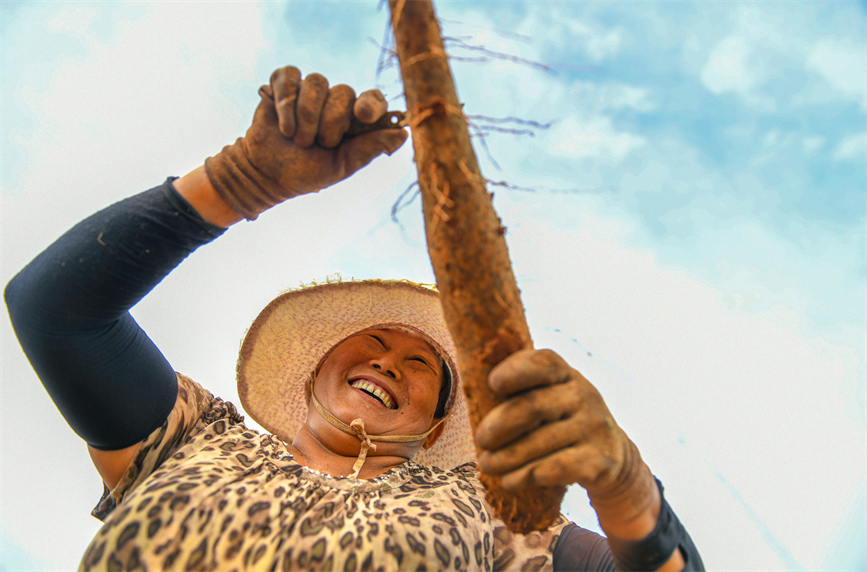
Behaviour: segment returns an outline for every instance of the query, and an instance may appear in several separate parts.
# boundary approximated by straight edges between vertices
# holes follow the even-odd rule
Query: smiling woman
[[[209,570],[378,569],[580,569],[593,570],[701,568],[695,547],[662,495],[662,489],[593,386],[552,351],[525,350],[508,357],[492,372],[489,384],[506,398],[472,433],[455,357],[456,353],[435,289],[400,280],[326,283],[290,291],[273,300],[256,318],[241,347],[237,370],[239,396],[246,412],[270,433],[251,431],[235,407],[175,370],[127,312],[191,252],[221,235],[227,227],[295,196],[319,190],[345,178],[381,154],[395,151],[407,137],[402,128],[372,131],[343,142],[341,138],[352,121],[378,118],[387,110],[382,94],[329,85],[324,77],[288,67],[277,70],[259,92],[262,99],[247,134],[189,174],[108,207],[76,225],[29,264],[6,286],[6,302],[21,345],[62,415],[85,441],[106,488],[93,514],[105,522],[82,559],[81,569]],[[559,518],[548,530],[513,535],[487,504],[479,466],[516,491],[542,483],[579,483],[587,489],[608,539]]]

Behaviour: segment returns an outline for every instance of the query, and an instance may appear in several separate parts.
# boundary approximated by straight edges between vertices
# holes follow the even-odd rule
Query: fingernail
[[[354,106],[354,114],[359,120],[365,123],[370,123],[376,120],[376,111],[373,106],[358,99]]]

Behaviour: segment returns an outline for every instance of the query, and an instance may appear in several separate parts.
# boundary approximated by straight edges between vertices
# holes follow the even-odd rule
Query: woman
[[[383,96],[372,90],[357,97],[351,88],[287,67],[272,74],[247,134],[189,174],[111,206],[78,224],[29,264],[5,289],[15,333],[44,385],[71,427],[84,439],[107,490],[93,514],[106,522],[81,561],[81,569],[271,569],[614,569],[699,569],[702,561],[634,445],[618,427],[595,388],[551,351],[519,351],[493,370],[489,384],[508,399],[483,420],[474,436],[484,454],[477,460],[455,363],[455,353],[434,290],[406,282],[367,281],[318,285],[283,294],[262,311],[245,338],[238,364],[239,394],[246,411],[272,435],[248,431],[236,409],[174,371],[127,311],[192,251],[222,234],[228,226],[300,194],[315,192],[349,176],[382,153],[392,154],[408,137],[402,129],[385,129],[345,139],[352,122],[372,123],[387,111]],[[514,536],[488,510],[474,461],[516,492],[530,486],[580,484],[586,489],[609,540],[562,520],[546,531]]]

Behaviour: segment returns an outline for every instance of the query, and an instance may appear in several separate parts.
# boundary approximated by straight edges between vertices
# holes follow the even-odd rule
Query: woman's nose
[[[383,358],[377,358],[373,363],[373,367],[377,370],[392,378],[397,379],[396,369],[389,363],[387,359]]]

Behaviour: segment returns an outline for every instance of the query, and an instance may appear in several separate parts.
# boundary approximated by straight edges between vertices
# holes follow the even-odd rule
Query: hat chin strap
[[[363,419],[357,417],[348,425],[326,410],[317,399],[311,387],[310,392],[312,403],[321,416],[333,426],[343,432],[358,437],[361,442],[361,448],[358,458],[354,464],[350,478],[357,478],[367,456],[368,450],[376,451],[377,445],[372,441],[385,442],[410,443],[424,440],[430,434],[448,417],[442,418],[424,433],[415,435],[368,435],[365,429]]]

